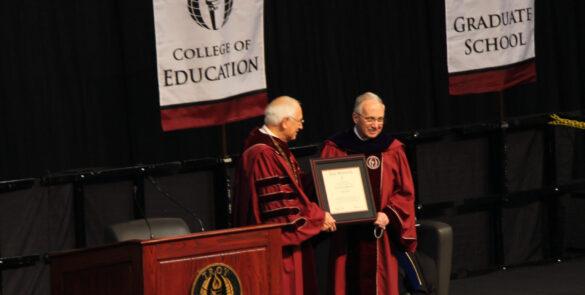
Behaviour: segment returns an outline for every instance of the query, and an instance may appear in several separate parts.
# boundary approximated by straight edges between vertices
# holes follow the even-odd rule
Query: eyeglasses
[[[364,117],[364,116],[358,113],[355,113],[364,119],[367,123],[372,123],[376,122],[380,123],[384,123],[385,119],[384,117],[373,117],[367,116],[369,117]]]
[[[305,120],[303,118],[299,119],[297,119],[291,116],[292,117],[287,117],[291,119],[292,119],[297,122],[301,124],[304,124],[305,122]]]

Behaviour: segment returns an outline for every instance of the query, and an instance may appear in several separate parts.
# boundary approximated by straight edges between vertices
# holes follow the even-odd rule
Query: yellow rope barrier
[[[549,121],[548,124],[553,125],[565,126],[573,128],[581,129],[585,129],[585,122],[580,121],[562,118],[555,114],[553,114],[549,117],[551,117],[552,121]]]

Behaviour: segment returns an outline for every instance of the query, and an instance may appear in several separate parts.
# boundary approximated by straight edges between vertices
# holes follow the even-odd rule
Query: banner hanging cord
[[[567,127],[581,129],[585,129],[585,122],[581,121],[562,118],[555,114],[553,114],[549,117],[553,120],[548,122],[549,125],[565,126]]]

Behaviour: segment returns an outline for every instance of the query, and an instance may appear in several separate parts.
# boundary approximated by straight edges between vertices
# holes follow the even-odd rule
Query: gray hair
[[[360,114],[361,114],[362,109],[361,108],[362,104],[367,100],[374,100],[379,103],[383,106],[385,107],[384,103],[383,102],[378,95],[375,94],[371,92],[365,92],[356,98],[354,105],[353,113],[354,112]]]
[[[285,96],[281,96],[272,101],[265,109],[265,113],[264,124],[271,126],[277,125],[282,122],[285,118],[294,116],[298,105],[300,108],[300,102],[292,97]]]

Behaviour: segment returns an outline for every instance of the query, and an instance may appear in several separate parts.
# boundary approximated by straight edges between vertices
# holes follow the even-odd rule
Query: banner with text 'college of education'
[[[219,125],[261,115],[267,103],[264,50],[263,0],[153,0],[157,59],[157,67],[162,126],[164,131],[207,126]]]
[[[507,88],[524,83],[536,81],[534,34],[535,13],[534,8],[534,0],[445,0],[446,22],[447,60],[449,79],[449,94],[454,95],[500,91]]]

